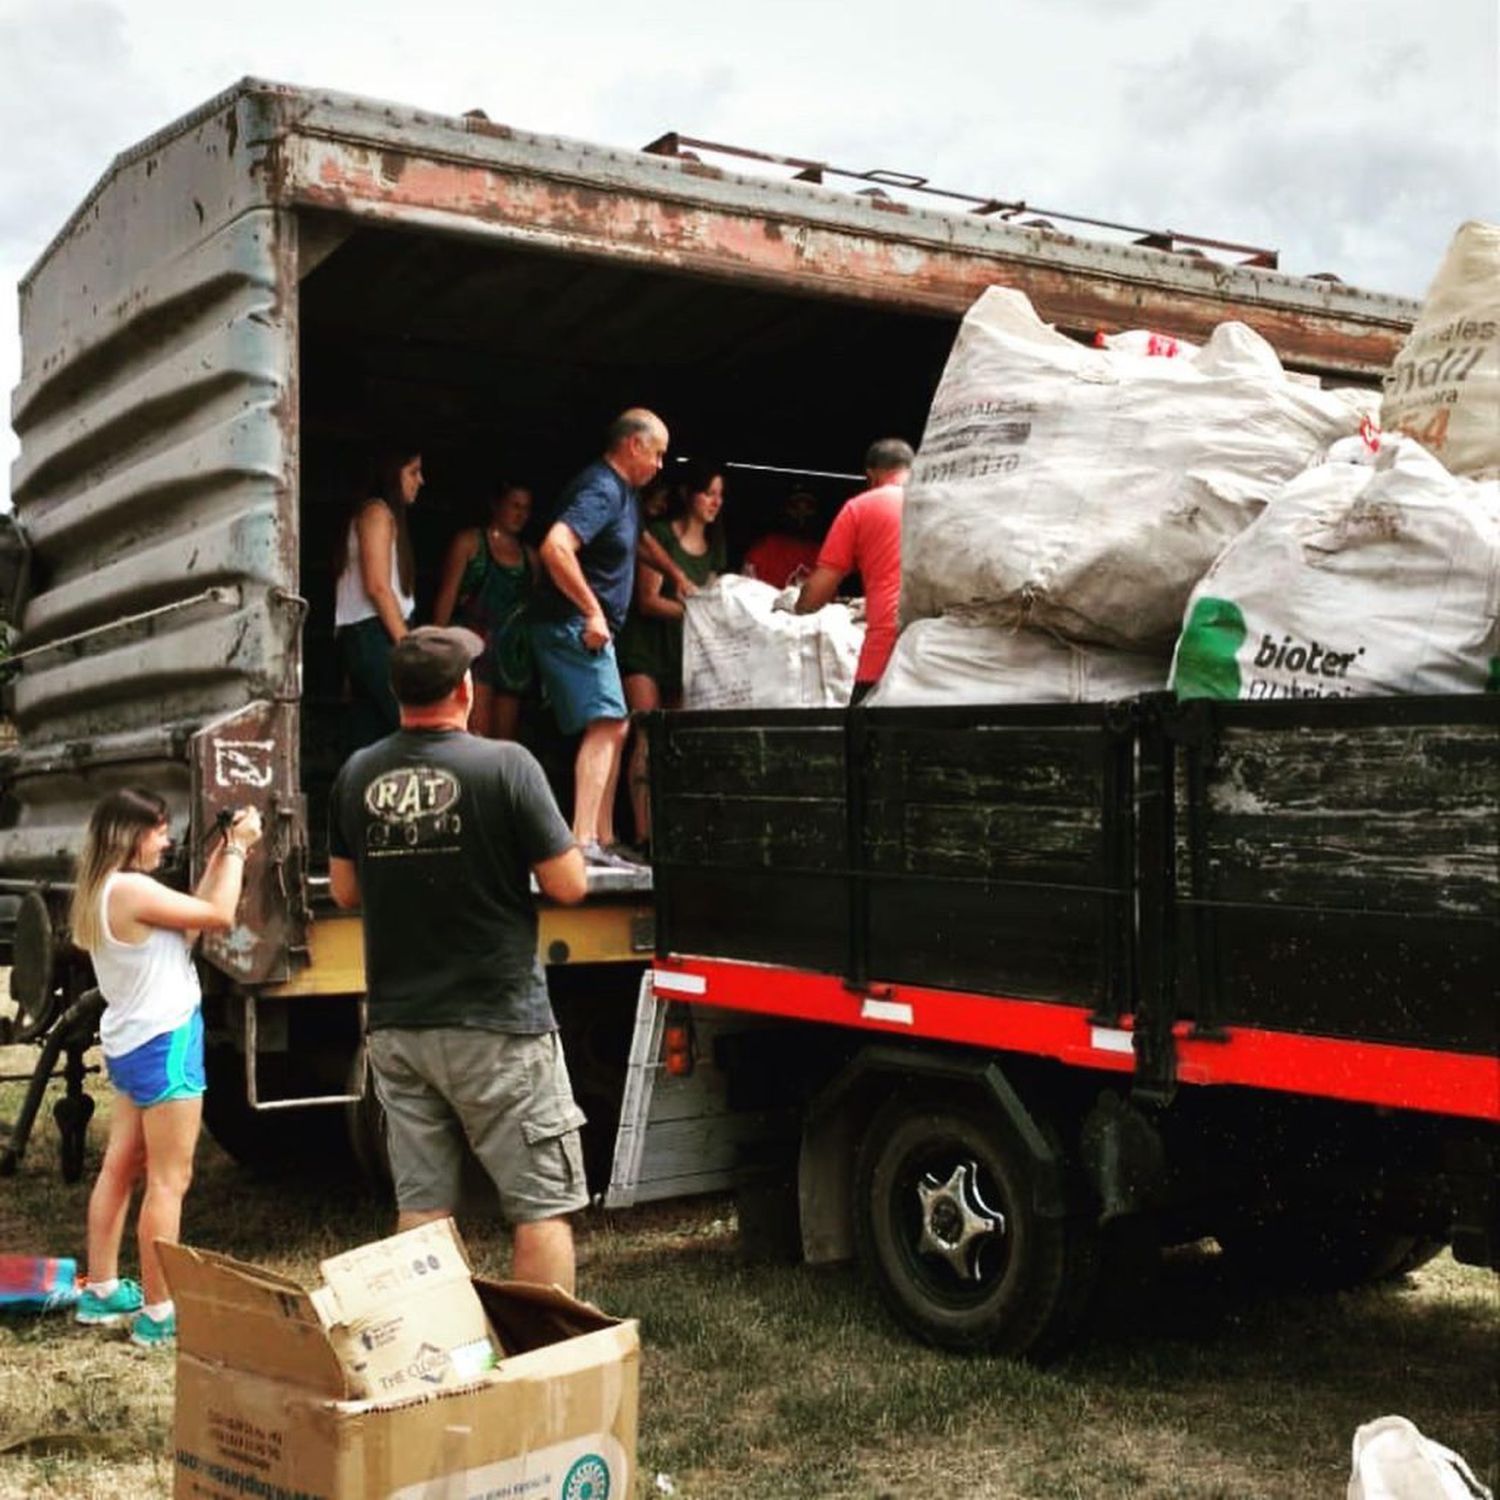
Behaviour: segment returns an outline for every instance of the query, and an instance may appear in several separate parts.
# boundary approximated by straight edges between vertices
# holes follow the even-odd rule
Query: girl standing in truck
[[[261,836],[260,815],[253,809],[238,811],[210,857],[194,895],[176,892],[153,877],[171,841],[165,800],[146,788],[126,788],[107,794],[93,810],[79,862],[71,909],[72,941],[89,954],[105,1005],[99,1028],[106,1069],[114,1089],[106,1150],[88,1206],[88,1283],[76,1307],[79,1323],[111,1327],[130,1321],[132,1342],[147,1347],[171,1343],[175,1337],[175,1314],[156,1248],[158,1241],[176,1242],[200,1126],[205,1085],[200,985],[190,950],[199,930],[226,930],[234,924],[247,856]],[[118,1259],[125,1221],[136,1182],[144,1175],[145,1187],[137,1224],[142,1286],[118,1276]]]
[[[633,601],[617,650],[627,704],[634,714],[679,706],[683,688],[682,665],[685,604],[674,581],[643,560],[638,566]],[[719,521],[724,501],[724,471],[713,464],[690,465],[679,488],[675,516],[651,522],[646,530],[693,587],[704,587],[727,568],[726,546]],[[645,735],[637,730],[629,768],[629,791],[637,844],[644,847],[650,836],[649,784]]]
[[[421,453],[412,447],[389,450],[377,461],[373,493],[359,503],[348,524],[336,589],[335,612],[336,636],[351,696],[346,749],[351,752],[394,731],[399,725],[399,710],[387,680],[391,646],[405,635],[414,612],[415,564],[406,515],[424,484]]]
[[[495,739],[515,739],[522,697],[531,684],[534,670],[525,615],[539,567],[537,553],[520,539],[534,508],[531,492],[518,484],[501,483],[490,502],[488,525],[459,532],[449,547],[433,610],[433,624],[447,627],[455,617],[486,641],[486,651],[473,662],[474,699],[469,721],[470,732]]]

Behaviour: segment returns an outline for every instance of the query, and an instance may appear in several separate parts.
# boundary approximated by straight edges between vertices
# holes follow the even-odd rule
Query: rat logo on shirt
[[[457,806],[462,791],[458,778],[446,769],[415,765],[384,772],[366,786],[363,799],[371,819],[366,828],[367,849],[373,853],[452,847],[462,828]]]

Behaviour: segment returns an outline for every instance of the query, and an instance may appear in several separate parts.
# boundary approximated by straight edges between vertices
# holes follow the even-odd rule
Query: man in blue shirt
[[[605,868],[629,866],[631,862],[614,853],[613,805],[629,720],[612,641],[624,623],[633,588],[639,532],[637,490],[660,472],[668,444],[668,431],[659,417],[643,408],[624,411],[607,430],[604,456],[584,470],[567,485],[540,550],[544,571],[532,609],[531,635],[538,669],[563,734],[582,734],[576,755],[573,833],[588,865]]]

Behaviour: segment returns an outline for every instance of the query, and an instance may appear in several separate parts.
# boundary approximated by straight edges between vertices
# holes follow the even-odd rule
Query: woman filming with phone
[[[154,877],[171,842],[166,802],[147,788],[124,788],[105,795],[91,815],[72,898],[72,941],[89,954],[105,1007],[99,1028],[106,1069],[114,1089],[106,1150],[88,1208],[88,1283],[76,1307],[77,1322],[98,1326],[130,1325],[132,1343],[149,1347],[174,1343],[175,1314],[155,1243],[178,1240],[183,1198],[190,1181],[205,1089],[201,992],[190,949],[199,932],[233,927],[248,857],[261,835],[260,815],[252,807],[233,814],[192,895],[173,890]],[[125,1222],[136,1182],[146,1180],[137,1226],[142,1286],[118,1276],[118,1260]]]

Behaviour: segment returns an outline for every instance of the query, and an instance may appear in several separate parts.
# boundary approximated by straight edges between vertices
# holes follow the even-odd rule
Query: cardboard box
[[[174,1494],[181,1500],[351,1500],[385,1496],[397,1500],[625,1500],[634,1481],[639,1369],[639,1330],[553,1288],[473,1278],[468,1284],[504,1351],[498,1366],[465,1383],[425,1382],[420,1393],[361,1400],[354,1388],[369,1376],[350,1370],[349,1323],[330,1324],[327,1288],[312,1293],[274,1272],[187,1247],[163,1245],[161,1251],[178,1318]],[[390,1255],[353,1253],[367,1271]]]

